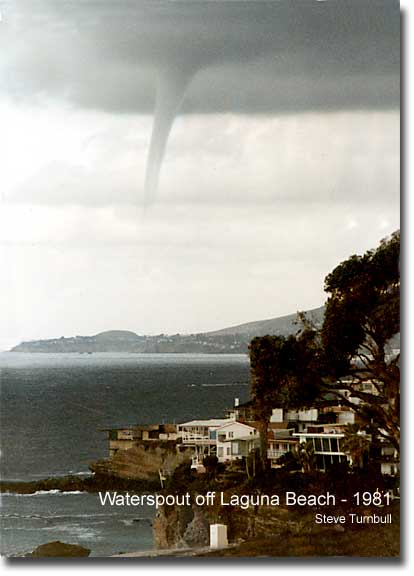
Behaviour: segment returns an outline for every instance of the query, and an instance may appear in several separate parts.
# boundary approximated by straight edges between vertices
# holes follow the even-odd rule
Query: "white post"
[[[211,524],[210,527],[210,548],[215,549],[223,548],[228,545],[227,534],[227,526],[223,524]]]

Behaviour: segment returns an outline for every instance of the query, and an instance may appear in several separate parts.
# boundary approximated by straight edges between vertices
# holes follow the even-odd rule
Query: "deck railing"
[[[184,432],[183,430],[182,434],[181,439],[183,443],[204,443],[206,444],[211,443],[215,443],[215,441],[211,439],[208,435],[198,434],[199,433]]]

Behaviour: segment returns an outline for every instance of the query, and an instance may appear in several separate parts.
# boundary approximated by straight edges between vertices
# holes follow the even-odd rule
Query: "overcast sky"
[[[338,263],[354,253],[362,253],[399,227],[399,6],[391,0],[281,0],[270,2],[79,1],[0,0],[0,87],[1,297],[0,350],[26,339],[93,334],[106,329],[129,329],[141,334],[200,332],[316,307],[324,303],[323,279]],[[176,107],[179,111],[166,138],[158,188],[147,206],[144,182],[155,112],[160,123]]]

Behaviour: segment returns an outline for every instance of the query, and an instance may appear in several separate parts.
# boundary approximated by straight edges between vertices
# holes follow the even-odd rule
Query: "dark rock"
[[[186,545],[190,547],[200,547],[209,545],[210,535],[210,529],[208,520],[200,507],[193,507],[194,517],[190,523],[187,526],[183,535],[183,540]]]
[[[58,541],[53,541],[39,546],[29,555],[32,557],[86,557],[90,555],[91,550],[86,548],[79,545],[68,544]]]

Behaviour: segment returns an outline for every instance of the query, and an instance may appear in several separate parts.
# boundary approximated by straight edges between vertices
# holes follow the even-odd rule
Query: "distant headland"
[[[83,353],[87,354],[109,352],[148,353],[213,353],[234,354],[247,353],[249,342],[256,336],[262,336],[268,334],[276,334],[285,336],[296,333],[300,328],[297,312],[282,317],[246,323],[210,332],[191,334],[176,334],[172,335],[162,334],[149,336],[136,334],[135,332],[123,330],[113,330],[102,332],[92,336],[76,336],[23,342],[12,348],[10,352],[39,353]],[[318,327],[322,324],[324,312],[324,306],[306,312],[306,317]]]

